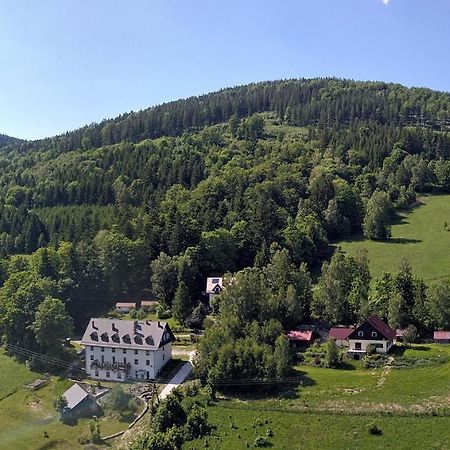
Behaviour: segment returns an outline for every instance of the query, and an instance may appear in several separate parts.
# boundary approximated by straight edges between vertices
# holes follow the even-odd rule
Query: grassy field
[[[257,436],[267,436],[269,428],[274,434],[267,439],[274,448],[279,449],[393,448],[402,449],[414,449],[448,448],[450,444],[450,346],[426,345],[417,345],[412,348],[396,352],[394,358],[412,361],[441,358],[444,362],[416,368],[398,369],[387,367],[375,370],[365,370],[357,362],[349,364],[347,370],[331,369],[302,365],[295,368],[302,381],[297,387],[287,388],[277,396],[271,391],[236,397],[227,396],[215,405],[208,408],[210,419],[217,427],[211,436],[201,441],[195,441],[185,445],[186,449],[203,449],[205,444],[214,449],[240,449],[252,444]],[[382,431],[382,435],[371,435],[368,431],[368,425],[374,422]]]
[[[445,231],[444,222],[448,223],[450,228],[450,195],[424,196],[421,200],[423,204],[409,212],[402,213],[400,220],[392,226],[392,238],[385,242],[379,242],[367,240],[362,237],[356,237],[336,243],[345,251],[351,254],[363,248],[367,249],[370,262],[371,275],[378,278],[383,272],[396,272],[402,258],[406,259],[412,266],[414,273],[422,277],[427,281],[435,281],[450,277],[450,231]]]
[[[24,385],[39,377],[39,374],[31,372],[23,365],[8,357],[0,350],[0,450],[64,450],[81,449],[85,447],[79,444],[77,439],[81,436],[88,436],[89,430],[88,419],[80,419],[75,426],[64,425],[58,420],[58,416],[52,405],[53,399],[72,385],[72,381],[53,377],[50,384],[36,391],[27,390]],[[128,424],[119,420],[107,417],[100,419],[102,435],[111,434],[126,428]],[[44,437],[45,431],[49,437]]]

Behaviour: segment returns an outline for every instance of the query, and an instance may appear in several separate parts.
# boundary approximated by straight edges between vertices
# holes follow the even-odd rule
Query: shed
[[[314,340],[314,335],[312,330],[290,330],[285,333],[287,338],[291,345],[298,347],[307,346],[311,345]]]
[[[328,334],[329,339],[334,339],[337,345],[341,347],[348,347],[349,343],[348,342],[348,338],[353,331],[354,331],[354,327],[332,327],[329,332],[329,336]]]
[[[70,418],[73,419],[81,417],[90,417],[101,412],[101,408],[92,396],[77,383],[74,383],[63,395],[67,401],[67,405],[64,409],[62,416],[66,419]]]
[[[115,305],[115,309],[122,312],[127,313],[133,308],[136,308],[136,303],[132,302],[117,302]]]
[[[433,336],[435,342],[438,343],[443,343],[447,344],[450,343],[450,331],[434,331]]]

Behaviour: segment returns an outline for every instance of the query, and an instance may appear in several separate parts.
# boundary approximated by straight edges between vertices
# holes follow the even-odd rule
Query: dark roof
[[[292,330],[285,333],[289,341],[311,341],[313,334],[312,330]]]
[[[134,321],[115,319],[94,318],[90,320],[82,339],[81,343],[85,345],[97,345],[110,347],[133,348],[141,348],[151,350],[155,350],[169,342],[173,341],[175,338],[169,326],[166,322],[158,321]]]
[[[436,340],[450,340],[450,331],[434,331],[433,338]]]
[[[329,332],[329,338],[333,338],[339,340],[344,340],[348,338],[350,334],[354,331],[354,328],[350,327],[332,327]]]
[[[372,316],[367,319],[366,320],[365,322],[369,323],[371,326],[383,336],[387,339],[393,339],[396,337],[396,333],[393,329],[377,316]]]
[[[67,406],[70,410],[74,408],[82,402],[85,398],[89,397],[89,394],[78,384],[76,383],[70,387],[63,395],[66,398],[67,402]]]

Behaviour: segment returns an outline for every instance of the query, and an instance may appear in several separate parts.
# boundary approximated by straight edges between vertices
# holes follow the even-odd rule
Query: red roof
[[[396,332],[377,316],[371,316],[365,321],[367,322],[381,334],[387,339],[394,339],[396,336]]]
[[[348,327],[332,327],[329,332],[329,338],[333,338],[339,340],[343,340],[347,339],[350,334],[354,331],[354,328]]]
[[[293,330],[286,332],[286,335],[289,341],[306,341],[308,342],[311,341],[313,336],[313,332],[310,330]]]
[[[450,340],[450,331],[434,331],[433,338],[436,340]]]

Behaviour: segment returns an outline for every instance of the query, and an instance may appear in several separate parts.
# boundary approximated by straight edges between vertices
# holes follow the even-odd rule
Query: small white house
[[[136,380],[151,380],[156,378],[160,370],[172,357],[172,343],[175,339],[170,327],[166,322],[154,321],[132,321],[113,319],[94,318],[90,320],[81,342],[85,346],[86,370],[88,375],[94,379],[117,381]]]
[[[394,344],[394,340],[397,333],[377,316],[371,316],[358,326],[354,330],[348,337],[349,348],[348,353],[357,359],[366,354],[369,345],[373,345],[377,353],[386,354]]]
[[[218,295],[222,292],[223,288],[223,278],[222,276],[218,277],[207,277],[206,293],[208,296],[210,302],[214,297],[214,296]]]

